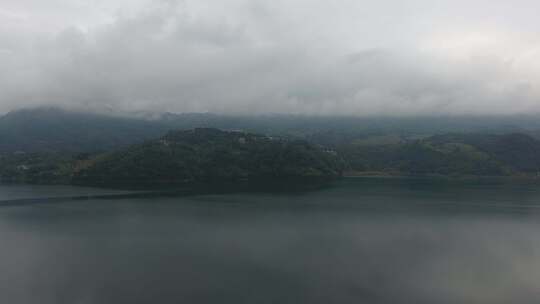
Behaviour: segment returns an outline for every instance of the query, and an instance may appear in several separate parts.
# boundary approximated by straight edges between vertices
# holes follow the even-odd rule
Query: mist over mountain
[[[28,109],[11,112],[0,118],[0,152],[42,152],[65,151],[75,152],[88,151],[101,151],[134,143],[159,136],[168,129],[159,124],[140,119],[134,119],[63,110],[59,108],[49,107]]]
[[[433,116],[397,117],[318,116],[274,114],[270,115],[223,115],[207,113],[186,113],[182,114],[162,113],[114,114],[99,114],[66,110],[56,107],[42,107],[15,111],[0,117],[0,152],[51,152],[55,151],[86,152],[104,151],[160,137],[168,131],[198,128],[216,128],[226,130],[237,130],[302,139],[329,147],[387,135],[397,136],[404,139],[449,133],[484,133],[497,134],[521,132],[535,136],[540,133],[540,119],[536,116]]]

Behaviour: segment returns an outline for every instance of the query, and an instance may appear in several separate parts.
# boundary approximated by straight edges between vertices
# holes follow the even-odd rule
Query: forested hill
[[[342,157],[347,160],[349,170],[356,172],[374,172],[394,174],[417,175],[436,174],[445,175],[506,176],[523,176],[536,177],[540,172],[540,141],[528,135],[516,133],[508,134],[450,134],[438,135],[415,140],[373,143],[374,142],[359,142],[342,145],[336,149]]]
[[[241,132],[227,132],[206,127],[192,130],[170,132],[160,139],[150,141],[111,153],[107,153],[78,163],[73,174],[72,182],[81,185],[130,188],[164,187],[187,184],[202,184],[241,181],[274,181],[316,179],[333,179],[341,176],[342,164],[332,151],[325,151],[304,141],[294,141]]]
[[[110,187],[137,188],[188,183],[204,183],[245,180],[279,180],[301,178],[335,178],[343,172],[347,175],[432,175],[457,176],[505,176],[535,178],[540,177],[540,141],[528,135],[516,133],[504,134],[481,134],[453,133],[413,139],[405,139],[394,136],[372,137],[335,146],[331,149],[303,141],[243,132],[223,131],[207,128],[169,132],[163,137],[117,150],[101,153],[19,153],[7,154],[0,157],[0,181],[34,183],[72,183]]]
[[[426,118],[415,121],[408,118],[359,118],[276,116],[246,117],[206,114],[166,114],[144,118],[127,118],[71,112],[54,108],[14,111],[0,118],[0,180],[36,183],[51,182],[91,184],[136,183],[144,184],[151,179],[165,183],[177,183],[181,181],[224,180],[292,176],[332,176],[336,174],[336,159],[343,160],[346,174],[359,175],[381,174],[388,175],[517,176],[540,177],[540,145],[535,128],[539,126],[539,120],[484,119],[477,122],[465,118],[445,119]],[[160,138],[170,130],[185,130],[171,132]],[[219,129],[241,131],[220,131]]]

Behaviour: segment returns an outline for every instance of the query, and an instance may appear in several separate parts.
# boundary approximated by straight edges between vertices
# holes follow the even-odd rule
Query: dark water
[[[212,195],[176,198],[150,198],[115,200],[93,200],[0,207],[0,303],[55,303],[425,303],[540,303],[540,186],[531,184],[388,179],[347,179],[330,188],[309,193]],[[66,194],[73,195],[94,193],[101,190],[59,187],[1,186],[0,200]]]

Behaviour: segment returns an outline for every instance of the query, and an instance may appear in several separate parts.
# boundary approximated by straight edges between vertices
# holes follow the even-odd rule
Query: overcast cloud
[[[408,1],[312,0],[167,0],[155,1],[129,0],[0,0],[0,112],[23,107],[52,104],[93,110],[243,113],[279,113],[384,115],[417,114],[500,114],[540,112],[540,17],[540,2],[533,0],[412,0]]]

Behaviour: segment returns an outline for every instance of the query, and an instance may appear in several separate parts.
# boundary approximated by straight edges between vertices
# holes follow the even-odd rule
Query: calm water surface
[[[71,201],[0,207],[0,303],[38,303],[43,304],[84,303],[416,303],[540,303],[540,185],[485,182],[447,182],[438,180],[388,179],[357,179],[344,180],[329,188],[308,193],[203,195],[187,197]],[[0,186],[0,200],[112,193],[107,190],[63,187]]]

